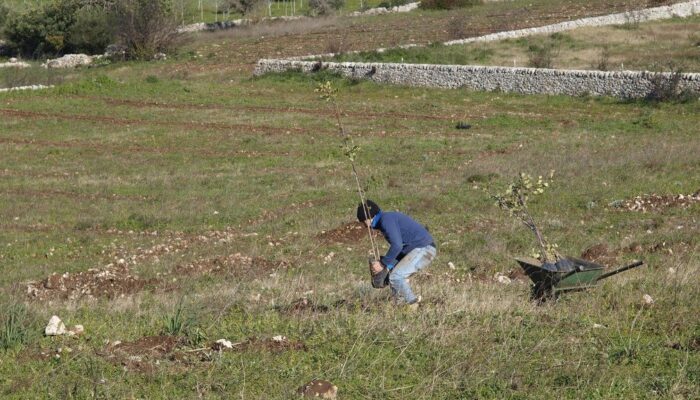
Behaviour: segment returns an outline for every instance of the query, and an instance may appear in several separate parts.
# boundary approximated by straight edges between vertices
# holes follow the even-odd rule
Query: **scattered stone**
[[[67,331],[67,334],[70,336],[79,336],[83,334],[85,330],[83,326],[84,325],[77,324],[79,325],[75,325]]]
[[[221,351],[227,349],[233,349],[233,343],[228,340],[224,339],[219,339],[212,345],[212,349],[216,351]]]
[[[124,45],[112,44],[107,46],[104,53],[104,57],[111,59],[121,59],[125,58],[127,49]]]
[[[155,61],[163,61],[167,60],[167,55],[164,53],[161,52],[154,54],[153,59]]]
[[[338,387],[328,381],[324,380],[315,379],[299,388],[297,391],[298,394],[304,397],[327,399],[336,399]]]
[[[20,61],[19,62],[17,58],[10,58],[8,62],[2,63],[0,63],[0,68],[27,68],[31,66],[29,63],[24,62]]]
[[[56,336],[63,335],[67,332],[64,324],[58,316],[53,315],[45,328],[45,336]]]
[[[647,194],[635,197],[629,200],[619,200],[609,204],[613,207],[625,210],[646,213],[646,212],[663,210],[672,207],[678,207],[685,208],[689,207],[695,203],[700,202],[700,192],[689,195],[680,194],[676,195],[669,195]]]

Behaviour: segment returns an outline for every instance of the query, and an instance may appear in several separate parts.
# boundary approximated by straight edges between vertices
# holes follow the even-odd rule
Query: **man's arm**
[[[403,241],[399,227],[395,219],[390,221],[387,221],[383,224],[385,237],[390,244],[390,247],[385,256],[381,257],[381,262],[390,270],[396,265],[397,261],[396,257],[398,256],[403,248]]]

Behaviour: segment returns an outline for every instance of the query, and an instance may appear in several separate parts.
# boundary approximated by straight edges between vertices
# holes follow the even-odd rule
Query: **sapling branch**
[[[332,103],[340,136],[341,136],[343,141],[341,146],[345,156],[349,161],[351,165],[351,169],[355,180],[357,192],[366,215],[370,215],[366,203],[366,197],[361,184],[359,174],[357,170],[355,161],[360,149],[353,141],[351,136],[347,134],[342,123],[341,118],[340,108],[337,101],[337,94],[338,90],[332,86],[331,82],[327,81],[325,83],[319,84],[315,91],[320,93],[319,97],[324,100]],[[379,260],[379,252],[370,228],[368,225],[367,229],[372,249],[372,252],[375,260]]]
[[[506,191],[502,193],[492,193],[485,189],[492,199],[496,201],[495,205],[502,209],[521,222],[535,235],[540,248],[539,255],[543,262],[557,262],[561,257],[556,250],[557,245],[548,242],[538,227],[528,208],[528,201],[530,196],[536,196],[542,194],[552,181],[554,171],[552,171],[546,181],[540,176],[536,182],[530,175],[521,172],[516,179],[511,183]]]

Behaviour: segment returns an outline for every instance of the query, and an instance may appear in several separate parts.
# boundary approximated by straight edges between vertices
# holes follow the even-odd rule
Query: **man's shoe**
[[[413,302],[409,303],[408,302],[408,306],[409,310],[414,311],[418,310],[420,304],[422,300],[422,297],[419,295]]]

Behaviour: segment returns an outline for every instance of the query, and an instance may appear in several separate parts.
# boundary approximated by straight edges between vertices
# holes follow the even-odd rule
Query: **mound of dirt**
[[[632,199],[612,202],[611,205],[616,208],[631,211],[642,212],[659,211],[673,207],[679,207],[686,208],[696,203],[700,202],[700,190],[691,195],[668,195],[648,194],[636,197]]]
[[[27,287],[27,293],[30,297],[41,300],[56,299],[73,300],[83,298],[105,297],[111,299],[138,292],[149,286],[153,286],[158,283],[158,279],[142,279],[137,276],[130,274],[128,267],[124,266],[119,266],[108,269],[90,269],[86,271],[72,274],[68,273],[60,274],[55,273],[38,282],[28,282]]]
[[[364,238],[366,238],[368,233],[367,228],[356,222],[351,222],[329,231],[322,231],[317,237],[325,243],[334,243],[341,244],[356,243]]]
[[[602,243],[599,243],[592,246],[587,249],[581,254],[581,258],[587,261],[593,262],[605,266],[610,266],[616,263],[617,256],[617,252],[610,250],[607,245]]]
[[[258,277],[271,274],[280,269],[288,268],[289,264],[286,261],[274,262],[261,257],[251,257],[239,253],[220,256],[198,259],[191,263],[175,267],[175,273],[189,276],[213,273],[218,274],[231,274],[243,277]]]

